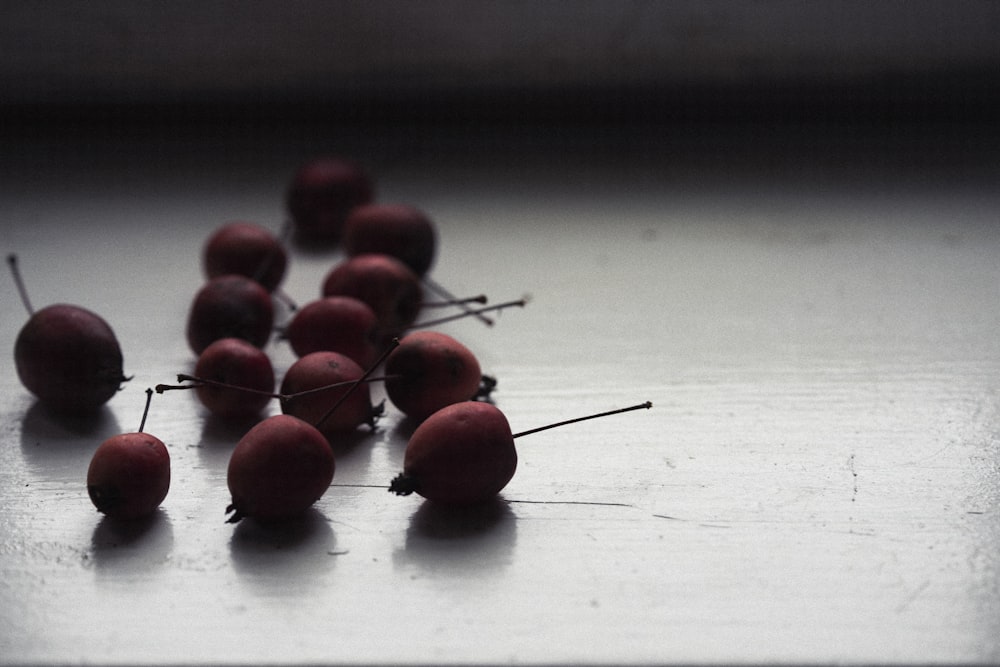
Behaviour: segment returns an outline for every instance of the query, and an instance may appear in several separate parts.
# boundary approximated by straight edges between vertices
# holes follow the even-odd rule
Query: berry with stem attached
[[[518,457],[513,441],[519,437],[578,422],[651,407],[651,402],[567,420],[513,434],[504,414],[492,404],[480,402],[463,402],[448,406],[430,416],[413,433],[406,447],[403,472],[392,480],[388,490],[399,495],[417,494],[429,500],[452,505],[472,505],[490,500],[506,486],[516,471]]]
[[[202,380],[195,389],[199,401],[213,414],[226,418],[243,418],[258,415],[271,400],[275,385],[275,376],[270,359],[262,350],[248,342],[237,338],[224,338],[213,342],[201,352],[196,363],[194,374]],[[223,385],[232,385],[240,389],[229,388]]]
[[[353,389],[353,383],[360,382],[365,374],[361,366],[346,356],[335,352],[321,351],[303,356],[290,366],[281,383],[280,394],[286,397],[281,400],[282,413],[296,417],[316,427],[328,438],[334,438],[354,430],[362,424],[374,425],[381,411],[372,405],[370,391],[367,384]],[[339,404],[336,413],[326,417],[331,405]]]
[[[29,317],[15,340],[14,355],[16,371],[21,382],[43,404],[57,412],[70,413],[92,412],[107,402],[129,378],[124,375],[121,347],[110,325],[97,314],[75,305],[54,304],[37,311],[33,309],[18,268],[17,256],[12,254],[7,257],[9,266]]]
[[[167,495],[170,484],[170,458],[168,450],[161,440],[143,431],[150,404],[153,389],[146,389],[146,404],[138,431],[116,435],[102,442],[95,451],[88,468],[87,477],[87,488],[89,497],[96,508],[109,517],[117,519],[138,519],[151,515],[161,504]]]

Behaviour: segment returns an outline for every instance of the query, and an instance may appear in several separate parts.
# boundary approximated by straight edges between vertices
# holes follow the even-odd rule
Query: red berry
[[[287,265],[287,254],[281,242],[266,228],[250,222],[234,221],[226,224],[216,230],[206,241],[203,252],[203,267],[207,277],[212,278],[229,274],[238,274],[254,279],[269,291],[273,291],[280,283],[284,277]]]
[[[372,202],[374,195],[374,187],[368,174],[356,162],[336,157],[322,157],[306,163],[295,173],[287,190],[286,204],[296,231],[302,239],[329,242],[339,241],[346,216],[354,207]]]
[[[386,254],[401,260],[418,276],[423,276],[432,266],[436,251],[436,231],[430,219],[420,209],[400,204],[372,204],[356,207],[346,218],[343,234],[344,251],[350,256],[365,254]]]
[[[202,351],[195,366],[195,376],[218,384],[201,384],[196,387],[196,394],[203,405],[212,413],[227,418],[251,417],[259,414],[270,401],[275,385],[275,377],[271,361],[262,350],[248,342],[237,338],[224,338],[213,342]],[[220,384],[230,385],[235,388],[224,387]]]
[[[378,321],[378,335],[380,344],[401,334],[417,318],[424,297],[420,280],[407,266],[397,259],[383,254],[367,254],[356,256],[338,264],[329,272],[324,281],[322,291],[323,296],[349,296],[365,302],[375,314]]]
[[[303,356],[288,369],[281,384],[280,393],[289,398],[282,400],[282,412],[296,417],[315,426],[326,436],[331,439],[354,430],[363,423],[373,424],[377,411],[372,405],[368,383],[362,383],[352,389],[351,383],[362,378],[365,372],[357,363],[339,352],[320,351]],[[347,397],[331,415],[327,413],[346,395]],[[343,386],[322,389],[341,382]],[[319,391],[301,394],[315,389]]]
[[[108,401],[129,378],[124,377],[122,352],[114,332],[105,320],[91,311],[73,305],[55,304],[36,312],[32,306],[19,270],[17,254],[8,254],[7,262],[29,318],[18,334],[14,347],[15,368],[21,383],[44,405],[58,412],[75,413],[92,412]]]
[[[385,360],[385,386],[389,401],[412,419],[423,420],[447,405],[473,399],[479,389],[482,375],[479,363],[471,351],[457,340],[443,333],[432,331],[418,331],[407,335],[401,339],[400,344]]]
[[[93,411],[107,402],[127,379],[123,373],[123,358],[120,346],[113,331],[106,321],[91,311],[73,305],[55,304],[35,312],[20,331],[15,341],[14,356],[16,370],[21,383],[45,405],[59,412],[80,413]]]
[[[392,480],[388,490],[402,496],[416,493],[430,500],[453,505],[467,505],[484,502],[492,498],[503,489],[516,472],[517,460],[514,438],[578,422],[653,407],[650,402],[567,420],[512,434],[505,416],[493,405],[481,402],[463,402],[448,406],[435,413],[417,427],[406,446],[403,472]]]
[[[317,429],[295,417],[284,415],[275,415],[255,425],[239,440],[230,458],[226,480],[233,500],[226,513],[233,512],[228,522],[234,523],[245,517],[250,517],[263,521],[274,521],[293,517],[304,512],[322,497],[332,481],[336,468],[331,446]]]
[[[166,496],[170,486],[170,459],[168,451],[163,442],[150,434],[138,432],[116,435],[106,440],[96,449],[89,466],[87,476],[87,487],[90,498],[97,509],[111,518],[136,519],[150,515],[158,508]]]
[[[271,296],[260,284],[245,276],[230,274],[210,279],[197,293],[192,303],[187,324],[187,339],[191,349],[199,354],[211,343],[222,338],[233,337],[245,340],[258,347],[263,347],[269,339],[272,332],[274,314]]]
[[[393,480],[390,490],[403,496],[415,492],[426,499],[452,505],[468,505],[489,501],[506,486],[517,469],[517,454],[510,426],[504,414],[491,404],[480,402],[463,402],[450,405],[436,412],[418,426],[408,441],[404,456],[403,473]]]
[[[342,296],[332,296],[319,299],[307,304],[297,311],[285,329],[284,335],[298,357],[318,351],[333,351],[346,355],[365,368],[372,364],[377,356],[377,319],[371,308],[365,303],[352,297]]]

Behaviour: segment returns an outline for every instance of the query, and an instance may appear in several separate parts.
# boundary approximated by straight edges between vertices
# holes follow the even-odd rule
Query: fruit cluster
[[[465,505],[491,500],[512,479],[518,462],[514,438],[570,422],[650,407],[648,403],[513,434],[504,414],[489,401],[497,380],[482,373],[478,359],[464,344],[432,327],[459,317],[472,316],[492,325],[487,312],[525,304],[523,299],[485,307],[485,295],[459,299],[427,277],[437,250],[437,233],[430,219],[419,209],[408,205],[375,203],[373,181],[358,164],[339,158],[319,158],[304,165],[293,177],[287,191],[288,223],[279,235],[251,222],[230,222],[215,230],[204,243],[202,261],[206,281],[192,299],[186,325],[186,341],[197,358],[193,374],[178,374],[176,384],[157,384],[156,393],[190,388],[208,411],[224,419],[256,421],[233,448],[227,471],[230,523],[246,517],[272,522],[303,513],[331,486],[335,469],[333,445],[365,424],[374,429],[386,406],[372,404],[370,382],[383,382],[390,404],[418,424],[407,444],[402,471],[387,487],[399,496],[415,493],[435,502]],[[99,316],[75,305],[56,304],[34,312],[17,268],[16,255],[8,260],[30,318],[14,342],[15,365],[22,384],[55,412],[84,413],[98,409],[126,382],[120,346],[110,326]],[[152,514],[167,496],[170,480],[170,456],[162,441],[142,431],[153,391],[149,389],[139,431],[110,437],[95,450],[87,475],[87,491],[98,510],[109,516],[130,519]],[[300,244],[340,246],[345,255],[322,280],[321,297],[300,308],[280,290],[289,262],[287,243],[292,234]],[[298,358],[285,372],[277,392],[275,370],[264,349],[277,333]],[[431,307],[458,307],[462,312],[417,323],[418,314]],[[276,327],[276,298],[289,303],[289,321]],[[265,408],[277,399],[282,413],[264,418]]]

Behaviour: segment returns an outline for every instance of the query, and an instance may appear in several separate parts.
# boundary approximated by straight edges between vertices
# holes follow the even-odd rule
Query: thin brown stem
[[[350,385],[355,384],[358,380],[348,380],[288,394],[274,393],[184,374],[177,374],[177,382],[189,382],[193,384],[174,385],[158,384],[154,387],[157,393],[173,390],[185,390],[196,389],[202,386],[209,386],[245,392],[277,399],[286,402],[299,397]],[[377,382],[399,377],[398,373],[376,377],[370,377],[362,380],[366,382]]]
[[[500,310],[513,306],[524,307],[528,300],[522,299],[515,300],[489,306],[454,315],[417,323],[407,327],[408,330],[431,327],[463,318],[472,315],[477,315],[482,313]]]
[[[322,425],[353,392],[361,383],[365,382],[374,371],[395,348],[399,346],[400,342],[398,338],[394,338],[386,349],[369,369],[365,371],[363,375],[355,381],[352,382],[352,385],[336,402],[314,425],[318,430]]]
[[[283,398],[283,395],[271,392],[236,385],[185,374],[177,374],[177,382],[191,382],[194,384],[184,385],[172,385],[160,384],[156,385],[156,392],[159,393],[170,390],[178,390],[195,389],[201,386],[211,386],[226,389],[236,390],[272,398]]]
[[[443,298],[454,301],[457,297],[444,287],[428,276],[423,276],[423,283],[432,291],[436,293]],[[493,326],[494,322],[491,318],[487,317],[481,313],[475,313],[473,309],[466,304],[460,304],[460,306],[466,314],[474,316],[487,326]]]
[[[512,438],[517,438],[523,436],[558,427],[574,423],[588,420],[622,413],[642,409],[648,409],[652,407],[652,403],[648,401],[643,403],[624,408],[609,411],[577,418],[571,419],[524,431],[514,434]]]
[[[485,294],[481,294],[475,296],[456,299],[448,299],[441,301],[426,301],[421,303],[421,307],[426,308],[437,308],[455,306],[464,306],[468,304],[485,304],[489,301]]]
[[[138,430],[139,434],[143,432],[150,407],[153,392],[153,388],[146,388],[146,400],[144,409]]]
[[[18,291],[23,304],[30,316],[34,315],[35,312],[30,300],[19,269],[17,253],[10,253],[7,257],[7,261],[9,266]]]

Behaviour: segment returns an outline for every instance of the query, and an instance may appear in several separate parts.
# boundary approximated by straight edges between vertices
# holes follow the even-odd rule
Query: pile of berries
[[[483,374],[475,354],[459,341],[432,327],[458,317],[471,316],[492,324],[487,312],[525,304],[523,299],[485,307],[486,297],[457,298],[427,276],[436,256],[437,232],[428,215],[411,205],[375,203],[373,181],[356,162],[323,156],[304,165],[295,173],[287,190],[288,225],[277,235],[257,224],[241,221],[221,225],[204,241],[202,261],[206,281],[193,297],[186,322],[186,342],[197,359],[193,374],[178,374],[176,384],[157,384],[156,393],[191,388],[207,411],[223,419],[254,421],[232,450],[226,476],[232,501],[227,510],[230,523],[249,517],[261,521],[280,521],[303,513],[328,491],[335,473],[334,446],[365,425],[374,430],[386,407],[371,400],[370,382],[382,382],[390,405],[418,424],[405,449],[403,471],[386,486],[399,496],[415,493],[435,502],[457,505],[477,504],[494,498],[512,478],[518,465],[514,438],[575,421],[651,407],[646,403],[513,434],[504,414],[490,400],[497,380]],[[33,310],[13,254],[7,259],[30,317],[14,342],[15,365],[22,385],[56,413],[91,413],[108,401],[126,380],[121,349],[112,329],[100,316],[75,305],[59,304]],[[142,431],[154,389],[149,389],[139,431],[112,436],[96,448],[87,473],[87,491],[97,509],[110,517],[133,519],[151,515],[165,499],[170,485],[170,456],[162,440]],[[286,243],[292,238],[311,247],[340,245],[346,257],[333,266],[322,281],[320,298],[299,308],[280,288],[290,261]],[[276,372],[264,348],[277,335],[297,356],[277,385]],[[456,307],[460,313],[417,323],[418,315],[431,306]],[[290,304],[288,322],[276,323],[276,298]],[[262,417],[276,399],[282,414]]]

